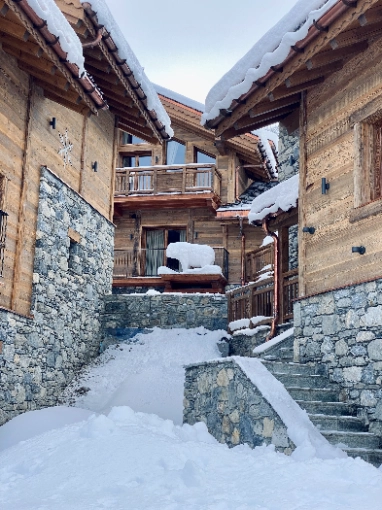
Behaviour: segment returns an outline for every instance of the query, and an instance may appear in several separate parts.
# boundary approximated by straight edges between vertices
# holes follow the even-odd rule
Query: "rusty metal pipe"
[[[269,224],[268,226],[269,216],[263,219],[262,226],[263,230],[267,236],[271,236],[274,240],[274,296],[273,317],[271,326],[271,330],[269,334],[266,339],[266,341],[271,340],[275,336],[278,323],[279,319],[279,284],[280,281],[279,276],[280,267],[279,260],[279,239],[276,233],[269,230]]]
[[[245,241],[246,241],[244,232],[243,234],[242,232],[241,241],[241,286],[244,286],[245,282]]]

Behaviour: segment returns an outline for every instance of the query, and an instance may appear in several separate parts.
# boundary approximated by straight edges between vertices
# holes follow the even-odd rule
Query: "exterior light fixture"
[[[51,122],[50,120],[49,125],[53,128],[51,129],[56,129],[56,117],[52,117]]]
[[[311,234],[311,235],[315,233],[315,228],[313,227],[303,227],[302,232]]]
[[[326,178],[322,178],[322,182],[321,189],[322,194],[327,194],[327,192],[330,188],[330,184],[328,183],[327,182]]]
[[[194,239],[198,239],[198,232],[194,232]]]
[[[366,250],[367,249],[363,246],[353,246],[352,249],[352,253],[359,253],[361,255],[365,254]]]
[[[92,165],[92,167],[91,167],[94,172],[98,172],[98,163],[96,160]]]

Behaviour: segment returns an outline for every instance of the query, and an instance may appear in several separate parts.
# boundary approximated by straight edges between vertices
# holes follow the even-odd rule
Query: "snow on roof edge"
[[[249,223],[260,221],[270,214],[275,213],[280,210],[287,211],[294,207],[296,207],[299,193],[299,173],[293,176],[261,194],[253,200],[248,218]]]
[[[253,83],[264,76],[269,70],[271,66],[276,66],[284,61],[290,52],[290,48],[300,40],[305,38],[314,21],[321,17],[339,1],[337,0],[299,0],[292,9],[249,50],[212,88],[205,99],[205,112],[202,116],[202,124],[219,116],[221,109],[228,109],[233,101],[249,91]]]
[[[173,100],[181,104],[189,107],[202,113],[204,112],[204,107],[203,103],[201,103],[188,97],[174,91],[166,88],[160,85],[153,83],[153,86],[156,92],[161,95]]]
[[[174,133],[171,127],[171,121],[156,92],[153,85],[147,76],[143,68],[140,64],[135,54],[128,43],[123,33],[104,0],[80,0],[81,4],[87,3],[91,5],[97,16],[98,22],[104,26],[110,34],[114,42],[118,48],[118,53],[121,58],[126,60],[127,64],[133,73],[135,79],[140,85],[147,97],[148,111],[154,110],[158,119],[165,127],[166,133],[172,138]]]
[[[85,72],[84,65],[84,61],[83,48],[81,42],[76,33],[67,20],[64,15],[54,1],[55,0],[27,0],[27,2],[30,7],[42,20],[46,21],[49,32],[59,38],[59,43],[63,51],[67,53],[67,59],[70,63],[78,65],[80,75]]]

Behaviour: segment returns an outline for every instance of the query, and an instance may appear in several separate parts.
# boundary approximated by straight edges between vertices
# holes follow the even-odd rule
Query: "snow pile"
[[[147,334],[138,334],[134,339],[135,343],[125,343],[115,347],[109,347],[93,365],[87,370],[83,376],[72,385],[66,393],[65,402],[99,413],[107,413],[115,406],[129,406],[138,411],[156,414],[163,418],[169,418],[178,424],[182,423],[183,403],[184,365],[215,359],[222,357],[216,343],[228,336],[224,330],[211,332],[202,327],[188,330],[180,329],[162,330],[158,328]]]
[[[268,341],[253,349],[253,353],[258,354],[262,353],[266,351],[270,348],[288,338],[294,334],[294,328],[292,327],[279,335]]]
[[[208,434],[204,424],[176,426],[168,420],[135,412],[127,407],[114,408],[107,416],[90,417],[87,421],[62,427],[30,439],[0,453],[0,509],[5,510],[111,510],[200,510],[204,509],[213,510],[341,510],[380,510],[382,498],[382,472],[360,460],[334,458],[326,461],[318,458],[299,460],[297,455],[290,457],[275,452],[273,447],[259,447],[253,450],[246,446],[239,446],[233,449],[218,443]]]
[[[193,268],[202,268],[205,266],[213,266],[215,259],[215,252],[209,245],[201,245],[184,242],[179,242],[175,243],[170,243],[166,250],[167,257],[177,259],[181,264],[183,272]]]
[[[207,275],[218,274],[222,274],[222,269],[220,266],[214,265],[207,265],[200,268],[188,269],[180,273],[165,266],[160,266],[158,269],[158,275],[165,274],[203,274]]]
[[[152,84],[157,93],[168,98],[173,100],[183,105],[187,106],[200,112],[204,112],[204,106],[203,104],[185,96],[176,92],[161,86],[157,84]]]
[[[250,337],[255,335],[256,334],[261,331],[269,331],[270,327],[266,325],[262,326],[258,326],[254,328],[249,328],[238,330],[233,333],[233,336],[237,336],[242,335]]]
[[[266,236],[263,240],[262,245],[261,243],[261,247],[264,247],[272,243],[273,243],[274,240],[272,236]],[[278,233],[279,232],[275,232],[277,236]]]
[[[299,189],[299,176],[298,174],[266,191],[254,199],[252,203],[251,210],[248,217],[250,223],[263,220],[267,215],[278,212],[280,210],[287,211],[296,206],[297,204]]]
[[[71,63],[78,65],[80,76],[84,71],[84,58],[82,45],[77,35],[57,5],[54,0],[26,0],[29,5],[41,19],[47,22],[47,27],[50,32],[57,37],[59,37],[59,43],[63,51],[67,52],[67,60]]]
[[[306,411],[302,410],[289,394],[282,383],[277,380],[263,365],[260,360],[249,358],[234,357],[235,361],[242,369],[248,377],[274,409],[287,427],[288,435],[295,444],[296,449],[291,455],[300,460],[307,460],[314,457],[324,459],[345,458],[346,454],[341,450],[333,446],[326,440],[312,423],[307,415]]]
[[[206,101],[205,112],[202,117],[202,124],[220,115],[220,109],[228,109],[231,105],[232,101],[247,93],[251,88],[253,83],[266,75],[271,66],[276,66],[286,59],[293,45],[305,38],[314,20],[318,20],[332,7],[336,4],[338,0],[299,0],[289,13],[285,16],[252,47],[242,59],[238,61],[232,69],[225,74],[222,78],[211,90],[207,96]]]
[[[147,97],[148,111],[154,110],[159,121],[165,126],[167,134],[172,137],[174,133],[171,127],[171,122],[169,117],[158,97],[153,85],[147,77],[137,58],[127,42],[120,28],[111,13],[104,0],[80,0],[82,4],[90,3],[93,9],[96,13],[99,24],[104,26],[110,34],[114,42],[118,48],[118,53],[121,59],[125,59],[128,66],[134,74],[134,78],[140,85]]]
[[[228,327],[231,331],[235,331],[240,329],[243,328],[249,328],[251,324],[254,326],[256,326],[265,320],[271,319],[271,317],[261,316],[256,316],[249,319],[240,319],[229,323]]]

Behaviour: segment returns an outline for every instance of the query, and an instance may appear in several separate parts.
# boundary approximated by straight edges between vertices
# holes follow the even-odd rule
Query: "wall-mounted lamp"
[[[328,183],[327,182],[326,178],[322,178],[322,183],[321,190],[322,194],[327,194],[327,192],[330,188],[330,184]]]
[[[96,160],[92,165],[92,167],[91,167],[94,172],[98,172],[98,163]]]
[[[131,241],[132,240],[134,239],[134,236],[131,232],[129,236]]]
[[[159,160],[159,157],[157,156],[155,156],[155,164],[158,164]]]
[[[315,228],[313,227],[303,227],[302,232],[312,234],[316,233],[315,232]]]
[[[365,254],[366,250],[367,249],[363,246],[353,246],[352,249],[352,253],[358,253],[362,255]]]
[[[49,125],[53,128],[51,129],[56,129],[56,119],[54,116],[49,123]]]
[[[194,239],[198,239],[198,232],[194,232]]]
[[[292,166],[295,164],[296,160],[293,155],[290,155],[289,158],[289,165]]]

